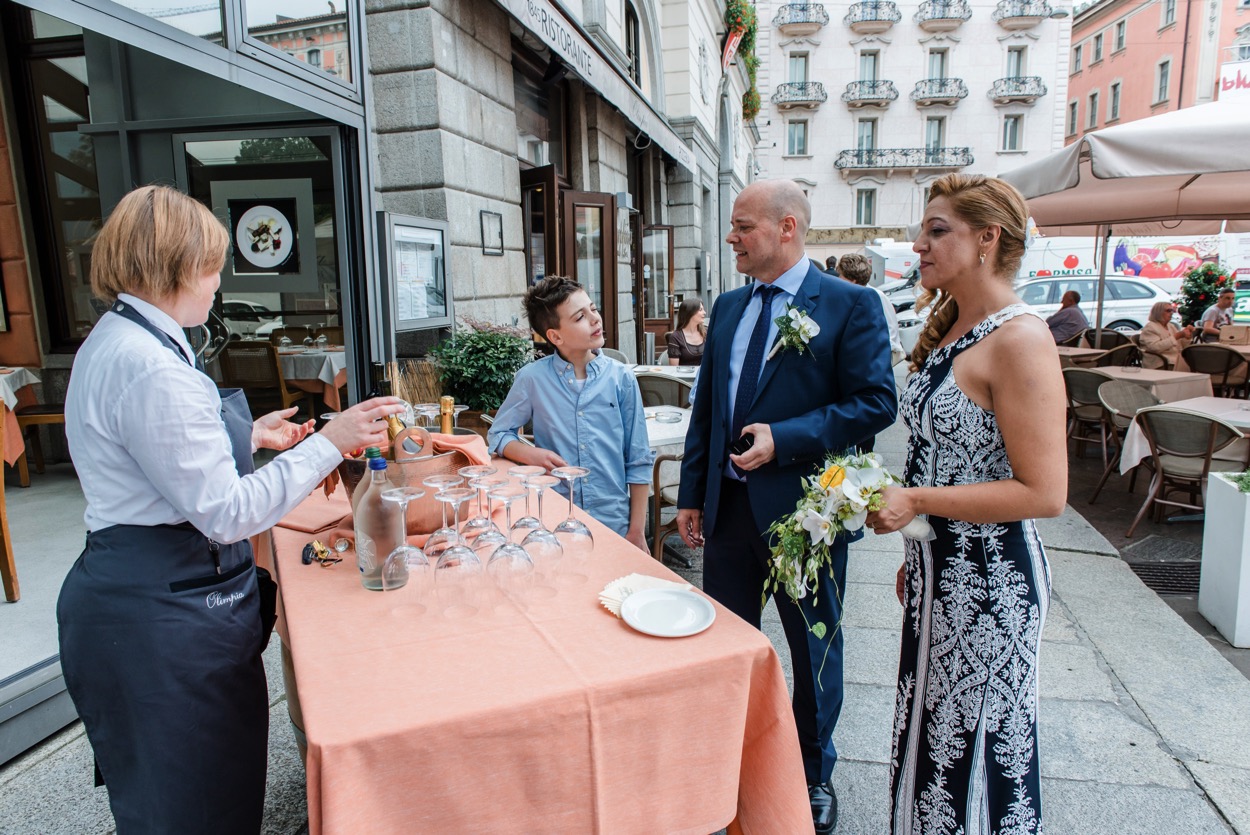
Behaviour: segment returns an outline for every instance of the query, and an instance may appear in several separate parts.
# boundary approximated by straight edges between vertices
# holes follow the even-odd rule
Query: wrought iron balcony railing
[[[1045,0],[1000,0],[991,16],[993,21],[998,23],[1005,28],[1022,28],[1035,25],[1043,19],[1049,18],[1054,11],[1052,6]]]
[[[884,106],[898,98],[898,91],[892,81],[884,80],[862,80],[849,83],[841,96],[842,101],[852,106],[875,105]]]
[[[1033,76],[1022,77],[1018,76],[1001,78],[994,81],[987,95],[997,103],[1022,102],[1031,102],[1042,96],[1046,95],[1047,89],[1041,77]]]
[[[805,107],[814,108],[827,101],[827,95],[823,83],[809,81],[807,82],[788,82],[779,84],[771,98],[772,102],[782,108]]]
[[[939,168],[961,168],[973,164],[973,156],[970,147],[947,147],[923,148],[852,149],[841,150],[835,162],[835,167],[840,170],[851,169]]]
[[[949,28],[955,28],[961,23],[968,20],[972,15],[971,7],[966,0],[924,0],[913,17],[913,21],[923,27],[927,24],[939,24],[947,21]]]
[[[857,24],[868,24],[879,23],[888,26],[901,21],[901,15],[896,3],[889,0],[870,0],[851,5],[843,20],[844,23],[853,27]]]
[[[830,19],[828,13],[823,4],[815,3],[782,4],[773,20],[773,24],[785,31],[787,27],[800,26],[805,27],[811,25],[818,28],[828,24]]]
[[[936,104],[954,104],[968,95],[968,90],[963,80],[958,78],[934,78],[918,81],[909,96],[911,100],[921,106]]]

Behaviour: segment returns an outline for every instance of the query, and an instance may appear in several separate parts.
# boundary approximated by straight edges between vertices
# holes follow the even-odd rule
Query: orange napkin
[[[457,450],[463,453],[473,465],[482,465],[490,463],[485,441],[480,435],[449,435],[438,433],[430,433],[434,454]],[[354,546],[354,527],[349,498],[349,512],[341,518],[334,530],[330,532],[327,544],[332,547],[341,540],[346,540]],[[409,542],[422,547],[428,538],[428,533],[409,536]]]

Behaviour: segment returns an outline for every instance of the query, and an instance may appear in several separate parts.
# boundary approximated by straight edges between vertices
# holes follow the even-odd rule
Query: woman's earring
[[[979,253],[979,261],[982,266],[984,265],[985,261],[985,257],[986,257],[984,252],[980,252],[982,253]]]

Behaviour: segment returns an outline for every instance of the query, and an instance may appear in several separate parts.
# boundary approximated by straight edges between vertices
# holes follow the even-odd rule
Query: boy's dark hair
[[[559,328],[560,321],[557,309],[574,293],[583,289],[579,283],[567,277],[552,275],[540,280],[528,289],[524,297],[523,303],[526,314],[532,329],[546,340],[547,330]]]

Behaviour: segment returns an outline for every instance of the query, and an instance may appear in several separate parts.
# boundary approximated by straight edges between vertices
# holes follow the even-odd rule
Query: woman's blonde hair
[[[1174,304],[1169,301],[1161,301],[1153,304],[1148,315],[1148,321],[1152,321],[1167,326],[1171,321]]]
[[[96,236],[91,255],[91,288],[97,297],[111,304],[123,291],[152,301],[168,298],[210,272],[220,272],[224,265],[229,239],[227,231],[207,207],[198,201],[171,187],[153,185],[136,188],[122,198]]]
[[[931,185],[929,201],[942,196],[949,201],[956,216],[974,228],[981,229],[995,224],[1001,228],[997,249],[992,254],[995,274],[1008,279],[1018,271],[1026,248],[1028,216],[1025,200],[1017,189],[1000,179],[974,174],[951,173],[940,178]],[[917,299],[916,310],[933,307],[912,353],[911,370],[918,370],[958,318],[957,304],[952,296],[941,291],[926,291]]]

